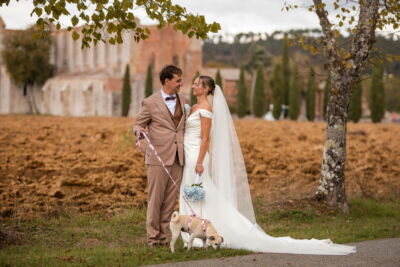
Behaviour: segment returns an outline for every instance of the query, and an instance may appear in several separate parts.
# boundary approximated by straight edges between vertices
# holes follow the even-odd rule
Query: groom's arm
[[[137,117],[132,129],[136,136],[136,132],[139,131],[145,131],[145,128],[150,124],[151,120],[151,114],[149,106],[145,98],[145,100],[142,101],[142,107],[140,112]]]

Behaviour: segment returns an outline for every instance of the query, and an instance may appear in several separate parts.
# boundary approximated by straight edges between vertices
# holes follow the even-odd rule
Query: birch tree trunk
[[[352,89],[356,80],[358,80],[366,64],[371,49],[375,40],[375,33],[378,14],[379,0],[368,0],[360,1],[360,8],[358,22],[351,46],[350,51],[343,55],[339,54],[337,41],[325,7],[321,0],[313,0],[315,11],[319,19],[323,34],[324,48],[328,58],[332,85],[328,104],[327,115],[326,137],[324,145],[320,179],[320,184],[315,195],[321,199],[327,199],[329,207],[338,208],[346,213],[350,210],[346,198],[345,181],[346,139],[347,116],[348,108],[352,94]]]
[[[347,115],[348,107],[351,97],[351,84],[350,80],[343,79],[341,76],[333,74],[332,79],[332,87],[328,104],[327,119],[326,136],[324,145],[320,184],[317,193],[317,198],[327,198],[328,204],[331,207],[337,207],[345,213],[349,212],[349,208],[347,203],[345,187],[345,176],[346,144],[347,120]]]

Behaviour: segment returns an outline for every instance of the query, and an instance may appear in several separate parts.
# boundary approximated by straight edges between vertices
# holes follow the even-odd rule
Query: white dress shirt
[[[165,99],[172,96],[177,97],[177,95],[176,94],[170,95],[166,94],[163,90],[162,88],[161,90],[161,94],[164,100],[164,102],[170,111],[173,116],[175,112],[175,109],[177,100],[175,97],[175,100],[170,100],[166,101]]]

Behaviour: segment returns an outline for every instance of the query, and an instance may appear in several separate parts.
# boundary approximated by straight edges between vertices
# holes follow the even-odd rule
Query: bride
[[[193,93],[197,98],[197,104],[192,107],[186,121],[184,140],[185,163],[180,191],[179,214],[190,214],[194,211],[198,217],[209,220],[224,239],[222,247],[249,250],[257,252],[342,255],[355,252],[355,247],[335,244],[328,239],[322,240],[298,240],[288,237],[273,237],[268,235],[257,225],[251,199],[243,157],[234,126],[227,104],[220,87],[215,85],[214,80],[207,76],[200,76],[194,80]],[[203,187],[206,192],[205,198],[200,202],[190,203],[190,208],[183,198],[185,185],[191,185],[195,182],[196,174],[200,174]],[[184,242],[188,241],[188,233],[181,232]],[[196,239],[193,246],[202,246],[202,240]]]

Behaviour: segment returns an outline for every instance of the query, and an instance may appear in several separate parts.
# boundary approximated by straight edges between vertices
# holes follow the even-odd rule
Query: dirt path
[[[251,267],[278,266],[305,266],[309,267],[330,266],[348,266],[371,267],[379,266],[392,267],[398,267],[400,263],[400,238],[374,240],[349,244],[357,247],[357,253],[343,256],[331,256],[309,255],[281,254],[274,253],[256,254],[244,256],[186,262],[170,264],[151,265],[159,267],[178,267],[182,266],[203,267],[225,267],[247,266]]]

